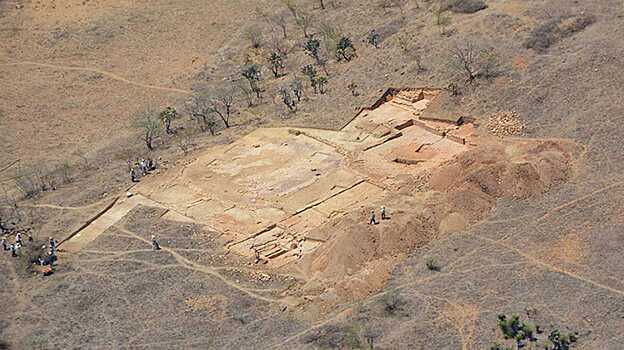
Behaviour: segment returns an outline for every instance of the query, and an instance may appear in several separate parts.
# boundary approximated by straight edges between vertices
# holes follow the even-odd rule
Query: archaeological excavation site
[[[624,101],[620,88],[624,83],[624,8],[621,0],[570,1],[566,0],[210,0],[0,0],[0,350],[114,349],[357,350],[620,350],[624,341],[624,175]]]
[[[111,203],[88,224],[65,239],[60,245],[62,252],[77,252],[86,247],[138,206],[161,208],[160,219],[197,225],[218,235],[224,242],[225,251],[254,263],[259,269],[269,271],[301,270],[310,281],[286,292],[287,300],[297,300],[296,295],[324,294],[335,301],[356,300],[383,287],[393,267],[411,250],[453,232],[465,229],[488,216],[499,197],[524,198],[542,193],[552,184],[564,182],[574,171],[574,161],[582,154],[582,148],[572,142],[560,140],[503,139],[483,133],[479,125],[458,115],[441,115],[428,107],[441,105],[436,99],[444,91],[431,88],[389,88],[371,107],[362,109],[339,130],[287,127],[257,129],[230,144],[208,148],[193,158],[178,162],[167,170],[146,178]],[[388,216],[382,219],[378,211],[383,206]],[[375,224],[371,224],[371,212],[376,212]]]

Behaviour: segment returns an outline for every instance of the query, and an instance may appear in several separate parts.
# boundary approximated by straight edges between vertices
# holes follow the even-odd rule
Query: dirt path
[[[252,297],[269,303],[278,303],[293,306],[292,304],[283,299],[270,298],[258,294],[253,291],[256,289],[246,288],[229,280],[217,271],[217,269],[205,266],[192,261],[179,254],[173,249],[161,246],[161,250],[167,252],[173,256],[180,265],[188,269],[208,274],[217,278],[228,286]],[[124,227],[120,227],[116,226],[116,228],[138,240],[145,242],[147,244],[151,245],[151,241],[138,235]]]
[[[157,203],[152,201],[147,198],[137,194],[129,198],[115,202],[102,213],[98,213],[94,220],[64,241],[58,245],[63,251],[70,252],[76,252],[80,250],[85,246],[93,241],[108,229],[114,225],[133,209],[139,205],[143,205],[155,207],[162,207]]]
[[[32,66],[48,68],[62,70],[91,72],[101,74],[109,78],[132,85],[144,88],[183,94],[191,94],[193,91],[181,89],[165,87],[147,84],[127,79],[114,73],[95,68],[58,65],[27,61],[22,62],[8,63],[0,64],[0,66]]]

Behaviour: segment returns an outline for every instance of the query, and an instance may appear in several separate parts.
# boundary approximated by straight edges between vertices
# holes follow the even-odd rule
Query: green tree
[[[300,102],[303,94],[303,84],[299,78],[295,77],[291,83],[290,86],[293,93],[297,99],[297,102]]]
[[[498,318],[497,324],[502,333],[504,338],[513,341],[517,349],[524,347],[529,342],[535,343],[537,340],[536,336],[537,328],[533,323],[526,321],[522,321],[518,315],[514,315],[510,318],[501,314]]]
[[[548,350],[569,350],[578,339],[578,334],[574,333],[570,333],[562,334],[557,328],[549,334],[547,344],[546,342],[545,349]]]
[[[367,40],[369,44],[373,45],[375,48],[379,48],[379,45],[381,37],[379,33],[374,29],[372,29],[367,36]]]
[[[322,94],[324,94],[327,92],[327,88],[328,78],[324,76],[320,76],[316,79],[316,83],[318,87],[318,91]]]
[[[272,73],[273,73],[275,78],[277,78],[281,76],[281,70],[285,67],[284,64],[282,57],[278,52],[273,52],[269,57],[269,61]]]
[[[343,59],[349,61],[356,56],[356,50],[350,38],[343,36],[338,42],[336,49],[336,54],[339,61]]]
[[[250,64],[243,67],[241,74],[247,80],[252,91],[256,94],[256,98],[262,99],[262,90],[260,86],[261,76],[261,67],[256,64]]]
[[[292,97],[288,88],[289,87],[282,86],[278,91],[279,95],[281,96],[282,102],[286,105],[290,112],[294,113],[297,109],[297,103]]]
[[[163,124],[165,128],[165,132],[170,135],[174,133],[173,129],[171,127],[173,120],[177,118],[178,114],[175,108],[170,106],[168,106],[160,113],[160,117]]]
[[[154,140],[156,136],[160,130],[160,123],[154,112],[149,109],[141,114],[135,125],[138,128],[142,130],[142,138],[146,146],[150,151],[154,149]]]
[[[322,59],[321,54],[321,45],[320,41],[314,38],[309,38],[304,44],[303,48],[304,48],[305,53],[314,59],[317,63],[317,64],[321,65],[321,63],[320,63]]]
[[[308,64],[302,68],[302,73],[308,77],[310,81],[311,86],[313,87],[315,95],[317,92],[318,94],[317,79],[317,72],[314,66],[310,64]]]

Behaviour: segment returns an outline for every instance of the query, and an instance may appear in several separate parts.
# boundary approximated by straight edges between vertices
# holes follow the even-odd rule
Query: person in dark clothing
[[[17,254],[15,244],[11,244],[10,247],[10,249],[12,257],[17,257]]]
[[[52,238],[54,237],[49,237],[49,243],[50,251],[53,255],[54,254],[56,253],[57,245],[57,241]]]
[[[159,244],[158,240],[157,240],[155,235],[152,235],[152,242],[153,250],[159,250],[161,249]]]

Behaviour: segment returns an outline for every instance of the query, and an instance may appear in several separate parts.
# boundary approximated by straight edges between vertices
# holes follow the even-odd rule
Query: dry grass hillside
[[[538,348],[553,330],[579,333],[572,349],[621,349],[624,325],[624,238],[621,233],[624,195],[623,100],[619,87],[624,83],[624,8],[621,0],[570,1],[458,0],[257,0],[173,1],[79,0],[0,0],[0,223],[9,228],[28,229],[38,244],[51,236],[63,241],[55,274],[45,277],[33,270],[34,242],[17,259],[0,250],[0,349],[130,348],[253,349],[489,349],[496,343],[514,347],[497,326],[497,316],[515,314],[540,326],[531,348]],[[374,104],[388,88],[434,87],[441,90],[422,116],[463,117],[464,126],[455,128],[468,142],[443,149],[448,155],[417,173],[411,165],[377,165],[377,153],[342,146],[383,140],[370,148],[404,141],[416,127],[356,135],[343,125],[373,117],[357,112]],[[302,186],[332,178],[334,168],[352,171],[369,192],[352,194],[366,200],[334,209],[322,199],[282,221],[290,209],[276,202],[256,202],[256,194],[288,187],[288,198],[306,201]],[[255,240],[296,217],[307,232],[294,246],[286,264],[253,262]],[[192,118],[194,99],[229,88],[235,92],[229,129],[216,116],[213,135]],[[147,115],[155,117],[169,105],[179,111],[172,136],[158,129],[152,150],[146,149],[138,123]],[[127,162],[140,157],[157,159],[158,168],[135,186],[130,180]],[[295,113],[288,110],[280,94],[298,78],[305,87]],[[250,85],[240,71],[255,64],[260,65],[259,98],[246,96]],[[356,53],[352,59],[338,58],[333,50],[341,36],[350,38]],[[378,225],[366,225],[370,209],[387,205],[391,218]],[[327,92],[317,94],[301,67],[313,65]],[[320,42],[320,64],[304,51],[304,33]],[[281,50],[281,76],[273,77],[268,57]],[[246,248],[240,221],[255,229],[251,248]],[[210,216],[218,198],[228,214]],[[322,190],[340,199],[342,187],[335,185]],[[151,234],[158,235],[162,250],[151,250]],[[269,228],[256,216],[282,219]],[[280,138],[262,128],[285,127]],[[277,166],[262,153],[284,157]],[[379,34],[376,47],[369,43],[371,30]],[[319,153],[321,166],[304,163]],[[287,147],[297,147],[295,153],[278,153]],[[398,145],[389,154],[404,152]]]

